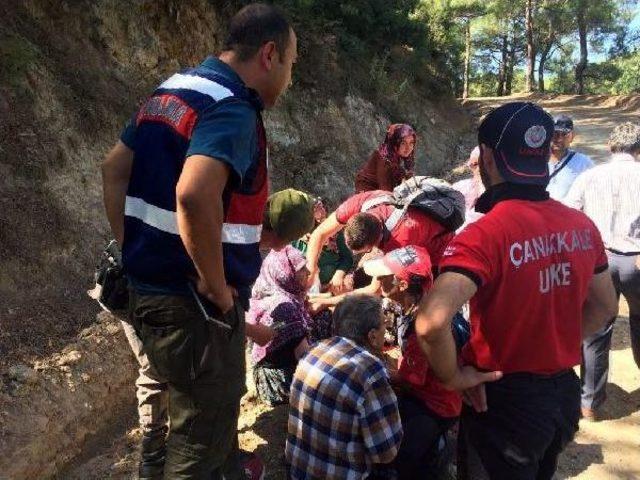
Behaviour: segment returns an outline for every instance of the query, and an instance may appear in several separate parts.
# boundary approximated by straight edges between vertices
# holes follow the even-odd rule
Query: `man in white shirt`
[[[558,200],[562,200],[568,192],[574,182],[579,175],[586,170],[592,168],[594,164],[588,156],[569,148],[575,137],[574,124],[572,119],[566,115],[560,115],[554,119],[554,133],[551,144],[551,155],[549,161],[549,166],[550,180],[547,189],[551,198]]]
[[[640,268],[640,172],[640,125],[627,122],[614,128],[610,136],[609,145],[612,156],[607,163],[594,167],[577,178],[563,202],[586,213],[594,222],[601,233],[607,252],[610,269],[618,295],[622,294],[628,302],[631,342],[635,362],[640,369]],[[607,327],[584,341],[583,345],[582,384],[582,404],[583,416],[591,420],[596,419],[597,410],[606,398],[605,386],[607,382],[610,346],[614,317]]]

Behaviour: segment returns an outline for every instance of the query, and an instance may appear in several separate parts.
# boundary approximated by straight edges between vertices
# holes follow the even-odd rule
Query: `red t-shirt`
[[[458,392],[446,389],[434,375],[429,367],[427,359],[421,349],[414,333],[408,338],[405,351],[400,359],[398,371],[400,377],[409,385],[412,395],[419,399],[432,411],[442,417],[448,418],[460,416],[462,400]]]
[[[440,263],[440,271],[458,271],[467,275],[480,286],[471,301],[471,339],[461,352],[464,362],[485,370],[500,370],[506,373],[519,372],[551,374],[580,364],[582,309],[592,275],[607,269],[607,259],[601,237],[593,222],[584,214],[553,200],[536,201],[504,200],[494,206],[488,214],[465,228],[448,246]]]
[[[395,249],[412,245],[421,246],[427,249],[431,257],[432,263],[436,266],[446,246],[453,236],[453,233],[449,231],[439,223],[423,212],[413,208],[409,208],[404,216],[390,233],[389,238],[378,246],[385,254]],[[346,224],[352,217],[361,212],[364,203],[373,198],[383,195],[389,195],[389,192],[377,190],[357,194],[351,197],[338,207],[335,214],[339,223]],[[378,205],[365,212],[374,216],[384,223],[396,208],[390,205]]]

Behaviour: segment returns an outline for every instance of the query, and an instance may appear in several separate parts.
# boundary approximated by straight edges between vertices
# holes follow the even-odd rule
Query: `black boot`
[[[163,480],[163,475],[166,451],[165,439],[166,440],[167,427],[161,429],[147,432],[143,434],[141,446],[141,457],[139,467],[139,480]]]

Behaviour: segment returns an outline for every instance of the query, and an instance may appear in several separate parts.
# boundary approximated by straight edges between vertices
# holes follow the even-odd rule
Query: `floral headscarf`
[[[409,157],[400,157],[397,151],[403,139],[411,135],[416,143],[417,137],[413,128],[407,124],[391,124],[388,128],[384,142],[379,146],[378,151],[381,156],[394,167],[402,170],[401,178],[403,178],[405,173],[409,171],[413,171],[415,164],[414,156],[415,152],[415,146]]]
[[[262,264],[260,274],[253,288],[250,306],[246,319],[247,323],[264,325],[276,329],[276,334],[272,341],[265,346],[253,345],[252,356],[253,361],[257,363],[269,354],[277,350],[296,338],[302,339],[306,336],[310,318],[305,306],[306,287],[296,279],[296,275],[306,264],[306,260],[302,252],[289,245],[278,251],[272,250]]]

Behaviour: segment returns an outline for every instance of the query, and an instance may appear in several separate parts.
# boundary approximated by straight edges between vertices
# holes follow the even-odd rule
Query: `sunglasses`
[[[565,137],[567,136],[572,132],[568,131],[563,131],[555,130],[553,134],[554,137]]]

